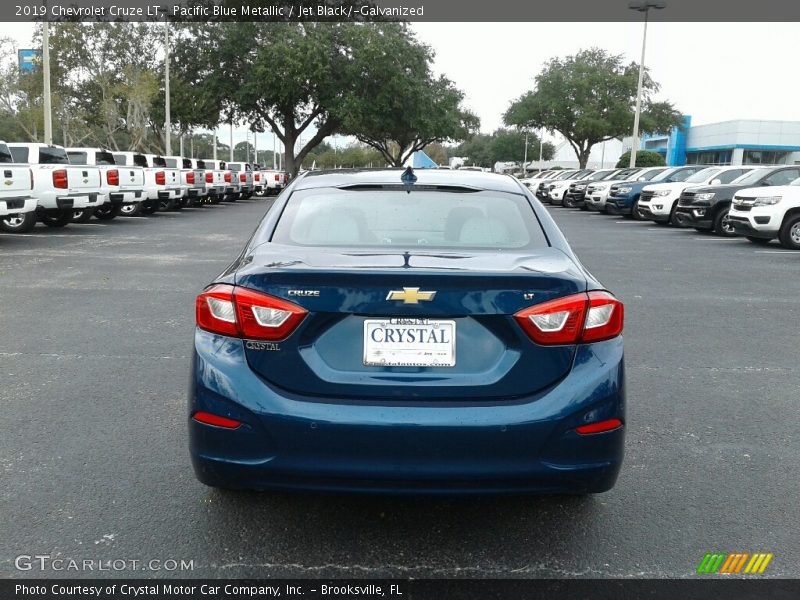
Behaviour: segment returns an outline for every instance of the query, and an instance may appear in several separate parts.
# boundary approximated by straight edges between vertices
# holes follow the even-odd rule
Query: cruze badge
[[[436,292],[434,291],[421,291],[418,287],[414,288],[404,287],[402,291],[398,291],[394,290],[389,292],[386,299],[389,300],[401,301],[406,304],[417,304],[421,301],[429,301],[434,299]]]

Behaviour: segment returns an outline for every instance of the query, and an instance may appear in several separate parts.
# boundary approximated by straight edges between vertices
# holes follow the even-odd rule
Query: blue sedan
[[[386,169],[307,173],[291,182],[265,216],[237,259],[198,296],[188,415],[191,456],[197,479],[210,486],[233,489],[280,489],[385,493],[598,493],[613,487],[623,458],[625,411],[623,344],[623,305],[584,268],[545,209],[528,190],[512,177],[476,172]]]

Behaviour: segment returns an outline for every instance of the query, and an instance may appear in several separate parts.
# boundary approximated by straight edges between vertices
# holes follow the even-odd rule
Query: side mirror
[[[719,185],[722,183],[720,179],[715,179],[710,182],[710,185]]]

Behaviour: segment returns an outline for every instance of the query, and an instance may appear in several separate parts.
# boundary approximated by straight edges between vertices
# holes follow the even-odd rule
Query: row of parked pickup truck
[[[38,221],[50,227],[62,227],[72,222],[85,222],[92,218],[108,220],[120,215],[132,216],[151,214],[159,210],[174,210],[187,206],[249,198],[255,195],[277,194],[286,184],[286,174],[246,162],[230,162],[91,148],[73,148],[37,143],[0,143],[0,167],[3,183],[0,187],[0,231],[21,233],[30,231]]]
[[[800,250],[800,165],[739,165],[735,166],[707,165],[686,165],[675,167],[655,167],[630,169],[570,170],[545,171],[522,181],[542,202],[621,215],[642,220],[650,220],[665,226],[689,227],[723,236],[742,236],[755,244],[762,245],[776,239],[787,249]]]

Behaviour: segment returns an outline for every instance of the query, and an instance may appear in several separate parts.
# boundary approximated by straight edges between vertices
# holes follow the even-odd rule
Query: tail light
[[[279,298],[244,288],[220,284],[210,287],[198,296],[196,302],[196,322],[198,327],[207,331],[227,336],[255,340],[279,341],[289,336],[303,320],[307,312],[304,308]]]
[[[192,172],[188,172],[186,176],[187,183],[190,184],[194,184],[195,182],[195,174]]]
[[[164,171],[158,171],[155,175],[155,180],[157,185],[166,185],[166,175]]]
[[[616,418],[613,418],[602,421],[588,424],[577,427],[576,430],[579,434],[585,435],[605,432],[614,430],[620,428],[623,424],[621,420]]]
[[[68,189],[68,179],[67,170],[63,169],[53,170],[52,176],[53,186],[58,189]]]
[[[241,173],[239,179],[240,177],[240,182],[245,183],[246,181],[246,177],[245,173]]]
[[[107,183],[112,186],[120,186],[119,171],[116,169],[111,169],[106,171],[106,175]]]
[[[231,172],[226,172],[224,175],[224,181],[227,183],[231,183],[232,181],[232,176]]]
[[[260,175],[259,173],[255,173],[254,178],[256,182],[259,182],[260,180]]]
[[[274,177],[276,182],[280,182],[280,177],[282,177],[278,174],[274,174],[276,175]]]
[[[624,318],[624,306],[612,294],[602,291],[592,291],[550,301],[522,310],[514,315],[520,325],[533,341],[542,345],[562,345],[603,341],[616,337],[622,333]]]
[[[213,183],[213,173],[209,171],[205,173],[205,182],[208,183]]]

